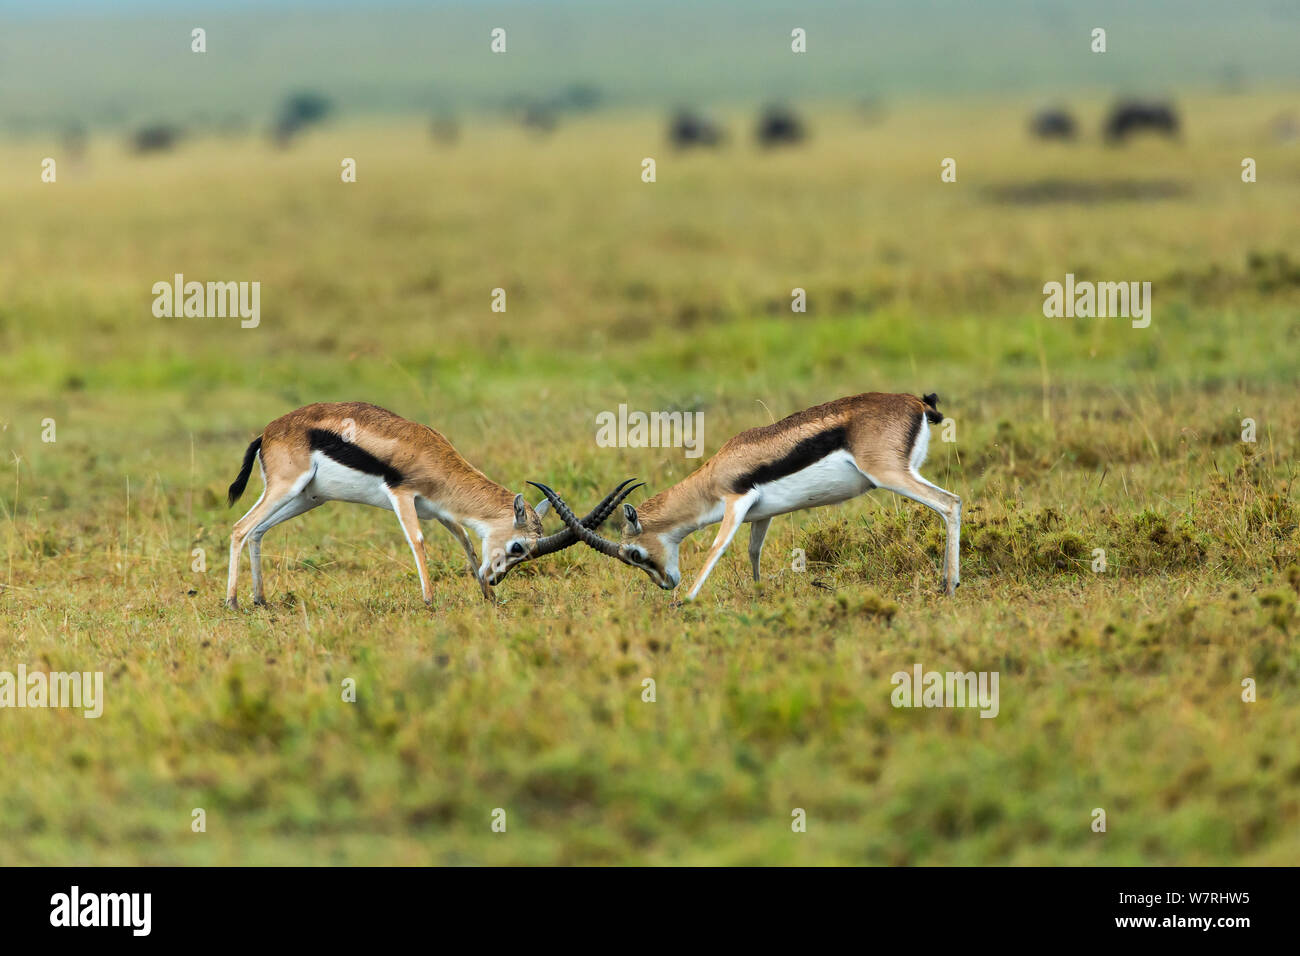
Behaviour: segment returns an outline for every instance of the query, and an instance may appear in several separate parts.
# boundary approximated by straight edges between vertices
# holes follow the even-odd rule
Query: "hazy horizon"
[[[293,89],[319,90],[348,115],[495,110],[515,98],[545,97],[576,83],[592,87],[605,105],[658,108],[682,102],[721,106],[773,99],[850,101],[913,95],[1095,96],[1300,88],[1300,10],[1274,1],[1235,5],[1225,26],[1221,4],[1207,2],[1097,3],[1087,9],[1004,0],[974,6],[960,2],[813,3],[792,11],[776,3],[666,2],[651,7],[572,0],[541,2],[344,3],[337,0],[157,4],[148,0],[51,0],[36,10],[13,0],[0,0],[0,123],[11,132],[54,128],[70,122],[112,127],[152,120],[185,122],[201,115],[260,121]],[[808,53],[792,56],[789,31],[796,26],[807,30]],[[1107,29],[1108,52],[1092,54],[1088,38],[1095,25]],[[507,54],[489,53],[489,30],[507,29]],[[207,31],[207,53],[190,52],[190,30],[198,25]]]

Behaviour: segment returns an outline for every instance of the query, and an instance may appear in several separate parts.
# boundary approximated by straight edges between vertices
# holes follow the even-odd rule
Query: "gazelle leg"
[[[453,521],[438,519],[444,526],[460,542],[466,553],[469,561],[471,574],[479,584],[484,599],[490,603],[495,603],[495,596],[481,574],[478,557],[471,539],[468,534],[461,525]]]
[[[415,506],[414,492],[400,489],[396,491],[386,489],[390,500],[414,557],[419,578],[424,602],[427,606],[432,606],[432,590],[427,568],[424,539]]]
[[[302,514],[324,503],[300,492],[297,496],[286,499],[268,516],[253,529],[248,538],[253,587],[253,605],[265,605],[261,560],[261,541],[266,532],[271,528],[292,518]]]
[[[231,538],[226,605],[232,609],[237,608],[237,582],[239,558],[245,542],[256,527],[277,509],[291,493],[291,483],[287,481],[278,481],[269,478],[262,495],[249,511],[235,523]]]
[[[760,558],[765,538],[770,522],[770,518],[751,523],[751,527],[748,550],[753,572],[753,578],[756,582],[760,580]]]
[[[879,486],[916,501],[932,509],[945,519],[946,535],[943,569],[943,587],[948,596],[954,594],[960,582],[960,544],[961,498],[927,481],[909,470],[899,470],[881,474],[873,479]]]
[[[704,566],[694,582],[688,595],[688,600],[694,600],[717,562],[730,544],[750,507],[758,497],[753,491],[731,498],[726,502],[724,516],[717,536],[709,552]]]

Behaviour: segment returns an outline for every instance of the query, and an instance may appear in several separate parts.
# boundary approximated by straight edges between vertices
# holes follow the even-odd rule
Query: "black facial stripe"
[[[309,429],[310,449],[320,452],[341,465],[369,474],[380,476],[388,487],[395,488],[403,483],[405,479],[401,472],[380,460],[355,444],[344,440],[341,435],[324,429]]]
[[[803,439],[787,454],[777,461],[764,464],[741,476],[733,482],[732,492],[742,494],[749,491],[756,485],[768,483],[798,472],[836,451],[847,448],[847,431],[843,426],[830,429]]]

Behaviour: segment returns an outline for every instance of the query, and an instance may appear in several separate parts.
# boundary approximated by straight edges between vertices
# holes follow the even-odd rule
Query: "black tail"
[[[922,401],[926,407],[925,414],[928,421],[932,424],[937,424],[943,421],[944,416],[937,409],[937,403],[939,399],[936,393],[931,393],[923,396]]]
[[[242,495],[247,485],[253,466],[254,462],[262,444],[262,439],[260,435],[247,447],[242,467],[234,482],[228,488],[228,506],[233,505]]]

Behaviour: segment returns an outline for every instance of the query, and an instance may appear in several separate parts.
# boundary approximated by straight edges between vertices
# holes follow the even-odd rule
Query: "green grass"
[[[434,149],[420,129],[380,125],[328,128],[284,155],[241,140],[139,161],[101,139],[51,187],[36,181],[43,142],[0,149],[2,165],[34,174],[0,181],[0,222],[15,223],[0,273],[0,669],[104,670],[108,700],[98,721],[55,710],[0,710],[0,863],[957,863],[1180,864],[1291,863],[1300,847],[1297,457],[1300,155],[1259,138],[1279,99],[1197,100],[1186,144],[1044,149],[1022,139],[1023,104],[918,104],[868,128],[828,106],[807,149],[767,156],[741,144],[716,155],[674,156],[649,116],[586,119],[543,141],[494,125],[473,126],[455,149]],[[230,524],[223,496],[248,441],[267,421],[310,400],[369,400],[441,429],[473,463],[513,489],[542,479],[582,506],[632,474],[659,491],[694,467],[677,450],[597,448],[595,414],[619,406],[703,410],[706,454],[735,432],[821,401],[866,390],[939,391],[957,441],[933,440],[925,475],[964,497],[963,587],[953,600],[938,595],[941,526],[927,510],[886,494],[773,522],[760,586],[750,582],[742,535],[692,606],[676,607],[642,575],[579,548],[515,572],[485,607],[450,535],[429,529],[435,609],[426,611],[396,519],[379,511],[336,503],[275,529],[265,543],[269,608],[222,610]],[[262,325],[152,317],[150,287],[173,275],[262,281]],[[1070,270],[1081,278],[1153,282],[1154,322],[1044,319],[1041,286]],[[892,708],[890,674],[923,667],[1000,672],[1001,713]],[[1178,181],[1187,195],[1155,202],[998,205],[990,187],[1049,179]],[[711,540],[705,531],[682,550],[688,581]],[[358,158],[359,183],[337,182],[340,157]],[[1239,183],[1240,156],[1259,160],[1260,183]],[[958,158],[958,184],[938,182],[942,157]],[[808,289],[809,314],[788,313],[793,287]],[[659,182],[639,182],[645,155],[659,158]],[[508,289],[508,313],[488,311],[494,287]],[[791,833],[792,809],[807,810],[808,832]],[[190,832],[192,809],[207,811],[207,833]],[[1089,829],[1095,807],[1108,811],[1106,834]],[[1258,702],[1241,701],[1242,679],[1257,681]],[[493,809],[507,810],[507,833],[490,830]],[[1257,421],[1257,442],[1241,442],[1242,419]],[[43,419],[56,420],[57,442],[41,442]]]

